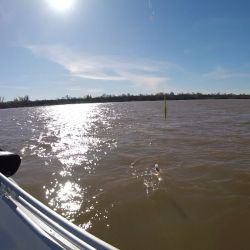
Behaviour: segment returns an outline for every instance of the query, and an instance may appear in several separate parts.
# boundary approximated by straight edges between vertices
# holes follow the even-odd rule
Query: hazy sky
[[[195,0],[32,0],[0,0],[0,96],[4,96],[6,100],[10,100],[17,96],[29,95],[31,99],[56,98],[67,95],[76,96],[110,94],[171,92],[219,92],[250,93],[250,0],[212,0],[207,1]]]

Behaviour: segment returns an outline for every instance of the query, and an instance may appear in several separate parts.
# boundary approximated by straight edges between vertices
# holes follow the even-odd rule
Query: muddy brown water
[[[20,154],[23,158],[22,165],[14,178],[20,186],[44,203],[76,224],[106,241],[121,249],[168,249],[172,250],[241,249],[250,249],[250,100],[200,100],[196,101],[168,101],[168,113],[166,122],[164,118],[164,101],[96,104],[80,104],[0,110],[0,147]]]

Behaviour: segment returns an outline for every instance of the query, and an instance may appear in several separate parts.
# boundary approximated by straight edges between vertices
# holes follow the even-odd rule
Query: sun
[[[54,10],[60,12],[66,12],[72,9],[74,6],[76,2],[76,0],[46,0],[49,6]]]

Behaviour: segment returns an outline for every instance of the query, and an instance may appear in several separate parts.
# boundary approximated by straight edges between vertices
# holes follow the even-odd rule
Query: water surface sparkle
[[[81,227],[121,249],[143,249],[232,250],[249,248],[250,212],[250,100],[206,100],[202,101],[172,101],[168,103],[168,116],[165,122],[162,102],[141,102],[102,104],[88,104],[0,110],[0,140],[2,148],[16,152],[21,149],[23,164],[14,179],[27,191]]]
[[[86,190],[90,187],[86,186],[84,179],[94,173],[100,159],[106,155],[108,151],[116,148],[116,140],[111,140],[106,137],[110,132],[110,119],[105,115],[110,109],[102,107],[98,104],[86,104],[84,105],[65,105],[45,107],[36,109],[35,114],[29,122],[33,132],[30,140],[21,150],[24,156],[37,155],[40,159],[41,163],[48,167],[52,173],[48,181],[43,187],[48,204],[55,210],[58,211],[73,222],[81,209],[82,203],[89,202],[88,207],[93,207],[97,204],[86,196]],[[43,129],[35,129],[38,124],[42,125]],[[92,223],[88,223],[89,227]]]

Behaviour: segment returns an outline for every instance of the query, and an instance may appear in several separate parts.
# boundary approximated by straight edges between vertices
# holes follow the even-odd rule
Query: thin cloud
[[[95,95],[103,93],[103,90],[99,88],[95,88],[89,89],[90,88],[85,89],[87,88],[83,88],[80,86],[76,86],[78,87],[73,87],[69,88],[69,91],[74,92],[82,92],[86,94],[87,92],[87,94],[90,93]]]
[[[250,73],[246,72],[241,72],[233,71],[226,69],[225,69],[221,67],[217,67],[217,68],[203,75],[204,78],[208,78],[218,80],[230,79],[237,78],[248,78],[250,77]]]
[[[129,81],[139,85],[144,85],[148,87],[153,88],[159,84],[168,82],[170,78],[166,75],[167,70],[174,69],[178,69],[178,66],[173,64],[161,61],[157,61],[146,59],[132,59],[115,56],[93,56],[82,54],[77,51],[74,51],[62,46],[40,45],[30,45],[25,47],[33,52],[32,53],[38,56],[43,57],[60,65],[66,69],[73,77],[84,78],[93,80],[110,81]]]
[[[0,84],[0,88],[14,89],[23,90],[29,90],[30,88],[26,86],[19,86],[4,84]]]

